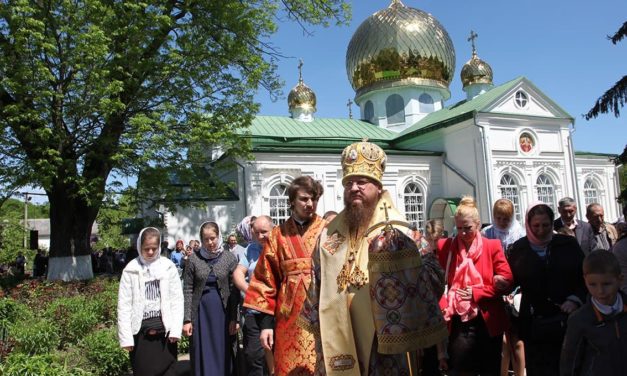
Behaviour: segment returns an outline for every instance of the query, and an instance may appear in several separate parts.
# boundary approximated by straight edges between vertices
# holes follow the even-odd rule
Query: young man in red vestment
[[[274,228],[260,256],[246,294],[244,306],[262,313],[258,317],[261,331],[260,339],[263,347],[274,351],[275,367],[275,375],[313,375],[316,358],[313,335],[299,327],[296,323],[306,296],[306,291],[311,281],[311,254],[314,250],[317,239],[326,222],[316,214],[317,203],[323,192],[322,184],[308,176],[301,176],[293,181],[288,190],[288,194],[292,215],[286,222]]]

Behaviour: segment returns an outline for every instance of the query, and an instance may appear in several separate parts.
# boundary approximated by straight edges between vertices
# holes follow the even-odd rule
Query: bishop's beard
[[[374,214],[377,202],[376,200],[369,202],[364,201],[357,203],[350,203],[345,198],[345,213],[346,211],[345,219],[351,233],[363,234],[366,230]]]

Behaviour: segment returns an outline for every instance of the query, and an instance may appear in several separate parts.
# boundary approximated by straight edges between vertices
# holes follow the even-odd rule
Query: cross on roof
[[[351,99],[349,97],[347,104],[347,106],[349,110],[349,119],[352,119],[352,105],[353,103]]]
[[[303,63],[303,58],[299,59],[298,69],[299,71],[299,82],[301,82],[303,81],[302,76],[302,68],[304,64]]]
[[[472,46],[472,52],[473,56],[476,55],[475,40],[478,36],[479,35],[472,30],[471,29],[470,36],[467,40],[468,41],[470,41]]]

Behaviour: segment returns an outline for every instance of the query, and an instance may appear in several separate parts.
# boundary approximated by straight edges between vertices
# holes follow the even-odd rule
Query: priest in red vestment
[[[315,247],[317,238],[327,222],[316,214],[317,203],[323,192],[322,184],[308,176],[301,176],[293,181],[287,191],[292,215],[286,222],[274,228],[260,256],[245,297],[244,306],[261,312],[259,319],[261,343],[264,348],[274,350],[275,368],[275,375],[313,375],[316,358],[313,335],[298,326],[297,322],[311,279],[311,255]]]

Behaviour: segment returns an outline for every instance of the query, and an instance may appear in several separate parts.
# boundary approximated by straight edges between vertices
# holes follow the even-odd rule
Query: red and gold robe
[[[275,372],[276,376],[289,375],[312,375],[315,367],[316,355],[314,347],[315,342],[312,334],[296,325],[311,279],[311,255],[314,249],[319,235],[326,223],[320,216],[315,215],[301,230],[296,222],[291,217],[283,224],[274,228],[260,256],[246,294],[244,306],[275,317],[275,337],[274,348]]]

